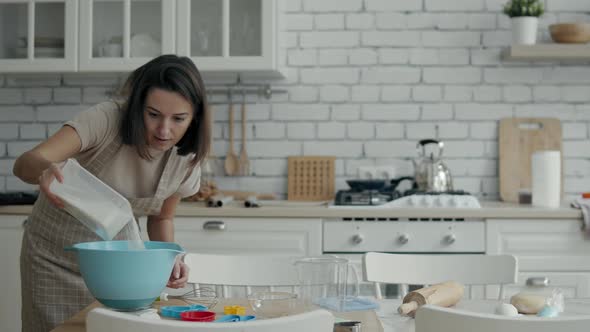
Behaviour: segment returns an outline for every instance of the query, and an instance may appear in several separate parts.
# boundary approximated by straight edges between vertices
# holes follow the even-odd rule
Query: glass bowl
[[[250,305],[256,314],[265,318],[270,318],[284,316],[298,312],[298,301],[296,294],[287,292],[257,292],[249,295],[248,298]]]

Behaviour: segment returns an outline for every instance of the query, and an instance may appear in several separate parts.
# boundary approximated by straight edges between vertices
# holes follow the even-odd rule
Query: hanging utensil
[[[233,143],[234,135],[233,131],[234,127],[233,102],[231,96],[231,90],[229,96],[229,125],[228,123],[229,131],[229,143],[228,152],[227,152],[224,166],[226,175],[231,176],[236,175],[239,170],[239,161],[237,156],[233,148]]]
[[[213,178],[215,174],[215,166],[217,158],[214,154],[213,149],[213,137],[211,137],[210,145],[208,154],[201,163],[201,185],[209,185]],[[208,105],[210,116],[210,128],[213,128],[214,120],[214,111],[212,106]]]
[[[242,175],[249,175],[249,168],[250,166],[246,149],[246,130],[247,132],[246,123],[246,111],[245,98],[245,94],[243,91],[243,99],[241,109],[241,113],[242,135],[242,142],[241,149],[239,157],[240,173]]]

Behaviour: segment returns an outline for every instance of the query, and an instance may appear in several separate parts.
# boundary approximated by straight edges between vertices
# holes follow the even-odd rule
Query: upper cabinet
[[[145,63],[154,57],[168,53],[175,53],[174,40],[174,20],[176,0],[85,0],[80,2],[80,22],[79,27],[80,35],[79,52],[80,60],[79,70],[83,72],[92,71],[130,71]]]
[[[0,2],[0,72],[65,72],[130,71],[161,54],[174,53],[192,58],[201,71],[209,73],[260,74],[266,76],[279,76],[277,61],[277,0],[35,0],[9,0]]]
[[[77,27],[78,7],[78,0],[60,0],[42,1],[20,0],[3,0],[0,4],[0,72],[67,72],[76,71],[78,67],[77,59],[78,45]]]
[[[277,70],[276,48],[277,44],[277,14],[276,1],[272,0],[179,0],[177,11],[177,54],[191,57],[199,67],[211,71],[251,72],[253,71],[271,73]]]

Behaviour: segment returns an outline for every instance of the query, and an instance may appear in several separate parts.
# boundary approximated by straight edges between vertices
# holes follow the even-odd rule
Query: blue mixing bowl
[[[145,249],[135,249],[131,246],[129,241],[99,241],[93,242],[79,243],[64,249],[77,252],[80,270],[82,276],[88,288],[92,294],[99,302],[108,307],[119,310],[131,311],[149,307],[165,287],[169,278],[177,255],[185,252],[179,245],[174,243],[149,241],[144,242]]]

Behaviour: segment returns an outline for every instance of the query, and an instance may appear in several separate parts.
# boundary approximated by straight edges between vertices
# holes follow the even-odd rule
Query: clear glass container
[[[316,257],[306,257],[296,260],[295,264],[297,268],[299,281],[299,295],[303,307],[309,309],[316,305],[329,308],[336,311],[344,311],[348,300],[358,297],[359,289],[359,285],[357,272],[353,264],[349,263],[347,259],[330,256],[320,256]],[[348,286],[348,273],[351,268],[352,274],[355,285],[354,293],[349,293]]]

